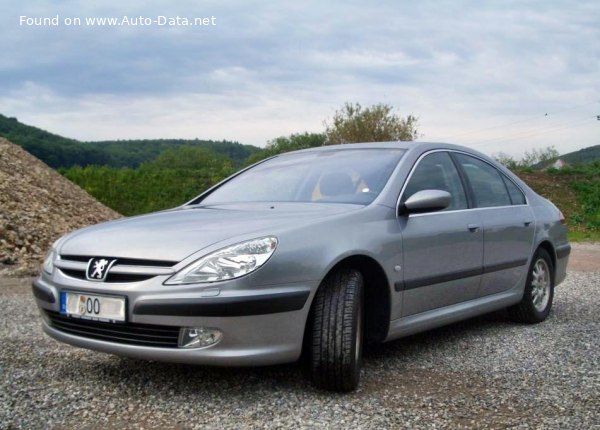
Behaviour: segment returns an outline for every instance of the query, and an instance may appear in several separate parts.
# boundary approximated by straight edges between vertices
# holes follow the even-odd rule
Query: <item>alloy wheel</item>
[[[544,259],[540,258],[535,263],[532,274],[532,301],[535,308],[538,312],[543,312],[547,306],[550,298],[551,280],[549,267],[547,263]]]

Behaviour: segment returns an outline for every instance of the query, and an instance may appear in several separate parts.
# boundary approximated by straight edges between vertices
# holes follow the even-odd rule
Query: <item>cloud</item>
[[[322,129],[322,121],[345,101],[358,101],[365,105],[384,101],[398,107],[401,114],[413,113],[421,117],[421,127],[426,139],[445,140],[460,134],[459,142],[473,145],[492,138],[513,137],[502,151],[517,153],[527,146],[555,144],[559,149],[597,144],[597,125],[592,119],[600,107],[597,80],[600,70],[600,8],[594,0],[574,3],[524,2],[407,2],[387,1],[366,5],[362,2],[214,2],[183,1],[167,5],[163,2],[134,0],[126,3],[52,2],[34,1],[23,4],[13,2],[1,20],[6,48],[0,62],[0,112],[68,136],[85,139],[176,137],[226,138],[259,145],[281,134]],[[18,26],[18,16],[56,16],[67,17],[216,16],[216,27],[79,27],[33,28]],[[535,122],[547,112],[555,113],[553,127],[570,122],[578,126],[566,131],[579,137],[575,143],[559,133],[526,134],[533,126],[547,132],[546,124]],[[575,120],[589,116],[590,124]],[[514,139],[519,133],[527,138]]]

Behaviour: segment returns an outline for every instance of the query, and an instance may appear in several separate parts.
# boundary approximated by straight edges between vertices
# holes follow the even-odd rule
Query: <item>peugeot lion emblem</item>
[[[93,281],[104,281],[107,275],[110,268],[117,260],[111,260],[104,258],[93,258],[89,260],[86,272],[86,279]]]

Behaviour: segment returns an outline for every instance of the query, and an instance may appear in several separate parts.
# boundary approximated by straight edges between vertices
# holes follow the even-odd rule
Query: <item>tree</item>
[[[225,155],[219,154],[209,149],[199,147],[187,146],[181,146],[168,149],[160,154],[152,161],[147,164],[157,169],[175,169],[175,168],[196,170],[205,169],[232,171],[231,159]]]
[[[325,144],[325,135],[320,133],[310,133],[306,132],[301,134],[293,134],[287,137],[283,136],[274,139],[268,142],[265,148],[261,151],[250,156],[247,160],[248,165],[252,164],[261,160],[281,153],[304,149],[322,146]]]
[[[550,146],[545,148],[539,149],[534,148],[529,151],[526,151],[522,160],[521,161],[521,165],[528,167],[535,167],[542,168],[546,167],[553,161],[559,157],[559,153],[554,146]]]
[[[325,120],[324,124],[326,128],[325,134],[328,144],[341,144],[362,142],[403,141],[415,140],[418,136],[417,125],[418,118],[410,114],[404,118],[394,113],[394,108],[390,105],[380,103],[364,109],[359,103],[346,103],[340,110],[336,111],[330,123]]]
[[[545,148],[537,149],[533,148],[533,149],[525,151],[524,155],[519,161],[505,153],[501,152],[493,154],[493,158],[508,168],[512,170],[537,168],[538,169],[548,167],[549,164],[559,157],[559,153],[553,145]]]
[[[119,168],[103,166],[74,167],[61,172],[70,180],[76,183],[100,201],[123,215],[133,215],[171,208],[182,204],[188,201],[235,171],[230,158],[205,148],[189,146],[180,146],[165,151],[154,160],[143,164],[136,168]]]
[[[519,161],[515,160],[515,158],[503,152],[499,152],[492,155],[492,156],[495,160],[503,165],[507,168],[511,170],[515,170],[519,168]]]

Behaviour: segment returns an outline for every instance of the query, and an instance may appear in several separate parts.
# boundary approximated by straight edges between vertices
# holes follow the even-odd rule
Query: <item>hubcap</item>
[[[540,258],[535,263],[532,274],[532,301],[535,308],[538,312],[543,312],[546,308],[550,298],[551,282],[549,266],[545,260]]]

